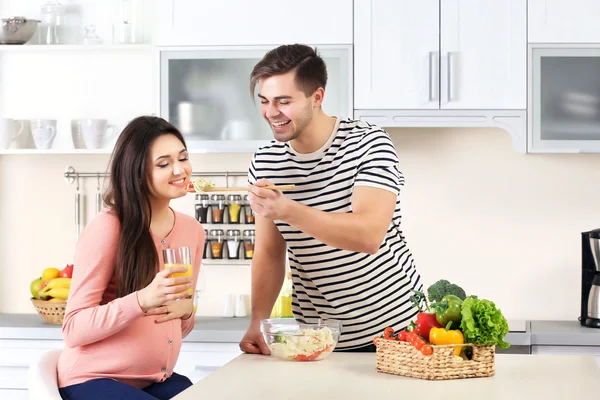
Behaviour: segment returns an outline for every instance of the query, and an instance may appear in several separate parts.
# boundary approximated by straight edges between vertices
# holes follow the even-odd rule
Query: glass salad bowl
[[[314,323],[304,323],[296,321],[294,318],[278,318],[274,319],[265,319],[260,321],[260,329],[265,341],[271,352],[271,355],[283,360],[298,361],[318,361],[324,359],[332,353],[338,342],[342,329],[342,325],[341,321],[331,320],[320,320]]]

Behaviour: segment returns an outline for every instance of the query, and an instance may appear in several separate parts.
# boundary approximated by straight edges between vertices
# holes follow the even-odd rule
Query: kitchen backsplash
[[[567,155],[524,155],[514,152],[510,137],[505,131],[494,129],[389,129],[397,148],[406,182],[403,194],[403,221],[406,236],[424,280],[427,285],[440,278],[457,281],[469,292],[493,299],[509,319],[541,319],[576,320],[579,312],[580,280],[580,232],[600,226],[600,208],[592,200],[600,196],[600,186],[594,183],[600,166],[600,155],[587,154]],[[66,183],[63,177],[64,169],[70,165],[80,172],[106,171],[108,155],[0,156],[0,313],[35,313],[29,299],[29,284],[46,267],[63,265],[72,261],[75,242],[74,207],[75,185]],[[250,267],[242,265],[207,265],[206,270],[206,291],[201,298],[198,315],[222,316],[228,295],[250,293]],[[246,171],[252,154],[209,154],[191,156],[195,171]],[[87,199],[86,213],[88,220],[94,213],[95,179],[86,179],[80,186]],[[194,216],[194,195],[172,202],[177,210]]]

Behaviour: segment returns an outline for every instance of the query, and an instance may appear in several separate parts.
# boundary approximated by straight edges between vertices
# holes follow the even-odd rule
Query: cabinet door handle
[[[448,52],[447,55],[447,101],[450,102],[456,100],[455,87],[455,81],[454,83],[455,74],[454,70],[455,56],[453,52]]]
[[[436,52],[429,52],[429,100],[430,102],[439,100],[439,92],[438,65],[439,67],[438,53]]]

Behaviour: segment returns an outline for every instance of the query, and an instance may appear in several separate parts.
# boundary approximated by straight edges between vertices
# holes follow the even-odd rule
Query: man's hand
[[[285,216],[289,206],[292,201],[284,196],[281,191],[266,189],[261,189],[262,186],[273,185],[273,183],[266,179],[261,179],[253,185],[249,185],[249,197],[248,197],[250,205],[255,214],[264,218],[271,220],[285,220]]]
[[[180,318],[181,319],[188,319],[193,312],[193,299],[188,299],[186,300],[182,300],[169,302],[161,306],[150,309],[146,314],[149,315],[156,315],[165,314],[159,318],[154,322],[158,323],[162,323],[171,320]]]
[[[256,354],[270,355],[271,354],[269,349],[265,342],[261,332],[260,333],[259,321],[255,322],[252,322],[246,333],[240,342],[239,346],[242,351],[247,353]]]

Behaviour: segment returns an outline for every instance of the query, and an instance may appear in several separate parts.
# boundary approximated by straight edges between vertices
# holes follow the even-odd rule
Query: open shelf
[[[26,44],[24,45],[0,45],[0,52],[35,52],[50,51],[54,52],[67,51],[149,51],[153,49],[152,44],[125,44],[121,45],[117,44],[106,44],[92,45],[74,44],[56,45]]]

